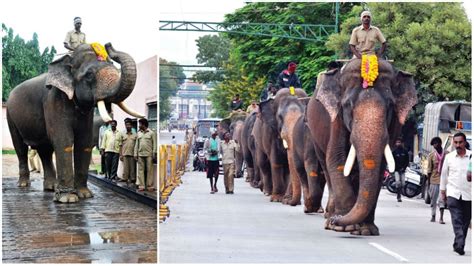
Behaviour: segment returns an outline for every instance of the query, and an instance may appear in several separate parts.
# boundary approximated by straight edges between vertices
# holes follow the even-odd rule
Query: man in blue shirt
[[[211,195],[219,191],[216,186],[219,174],[219,158],[218,153],[219,155],[220,145],[218,137],[217,139],[218,134],[216,128],[211,128],[211,134],[212,134],[211,138],[207,139],[204,144],[203,148],[207,155],[207,160],[208,164],[207,171],[207,178],[209,178],[211,187]],[[214,183],[213,181],[214,178]]]

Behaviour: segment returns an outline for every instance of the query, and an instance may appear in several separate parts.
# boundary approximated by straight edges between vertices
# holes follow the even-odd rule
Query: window
[[[148,116],[149,128],[153,129],[156,133],[157,131],[157,102],[147,103],[148,107]]]

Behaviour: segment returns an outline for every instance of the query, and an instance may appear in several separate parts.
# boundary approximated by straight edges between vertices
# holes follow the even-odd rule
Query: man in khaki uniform
[[[139,131],[137,135],[137,140],[135,145],[134,154],[135,159],[138,161],[138,178],[137,183],[138,187],[138,191],[144,191],[145,187],[145,179],[146,181],[146,189],[147,187],[149,192],[154,190],[153,185],[154,180],[153,173],[153,159],[156,159],[157,145],[155,132],[154,132],[148,128],[148,123],[147,119],[143,118],[139,120]]]
[[[114,119],[110,123],[111,129],[109,129],[105,132],[101,147],[101,154],[105,153],[105,163],[107,175],[108,179],[114,180],[118,179],[117,175],[117,171],[120,151],[122,143],[122,134],[116,129],[117,123]]]
[[[68,32],[64,41],[64,47],[69,50],[73,51],[81,44],[87,43],[86,42],[86,38],[85,33],[81,32],[80,28],[81,30],[82,21],[80,17],[76,17],[75,19],[74,17],[74,25],[75,29],[73,30]]]
[[[353,29],[349,44],[352,52],[354,56],[360,59],[362,56],[362,54],[375,54],[375,45],[378,40],[382,45],[382,46],[377,55],[378,57],[382,56],[386,48],[386,40],[383,35],[379,28],[371,25],[371,13],[368,11],[363,11],[361,14],[362,25],[357,27]]]
[[[224,141],[221,141],[220,148],[220,152],[222,155],[222,162],[224,174],[224,183],[226,191],[226,194],[233,194],[234,186],[235,159],[235,155],[240,149],[239,144],[235,141],[230,139],[230,133],[226,132],[224,136]]]
[[[136,162],[134,158],[134,150],[137,137],[137,134],[132,131],[132,121],[130,118],[126,118],[124,122],[125,122],[126,131],[122,137],[122,146],[120,155],[120,159],[123,163],[123,170],[122,181],[133,184],[135,184],[136,180]]]

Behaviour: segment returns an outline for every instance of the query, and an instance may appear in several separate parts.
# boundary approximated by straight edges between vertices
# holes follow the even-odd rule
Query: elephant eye
[[[86,73],[85,78],[87,82],[91,82],[94,81],[95,77],[95,74],[91,72],[87,72],[87,75]]]

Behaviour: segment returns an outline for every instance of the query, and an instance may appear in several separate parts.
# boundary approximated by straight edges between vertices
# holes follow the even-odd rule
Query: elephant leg
[[[15,125],[8,119],[8,123],[9,129],[11,133],[12,140],[19,162],[19,176],[18,187],[26,187],[30,186],[30,174],[28,164],[28,146],[24,143],[22,138]],[[7,115],[8,117],[8,112]]]
[[[90,118],[86,117],[82,118],[81,120],[89,122],[86,124],[82,126],[84,127],[76,131],[75,138],[74,161],[74,185],[77,191],[79,198],[89,198],[93,196],[91,191],[88,189],[87,184],[89,163],[91,159],[91,154],[93,146],[92,139],[92,118],[93,114],[89,113]]]
[[[287,184],[285,184],[285,180],[284,180],[286,175],[285,171],[286,165],[282,164],[278,164],[275,160],[271,164],[271,170],[272,190],[272,194],[270,200],[272,202],[281,202],[283,198]]]
[[[251,182],[253,179],[254,169],[250,167],[247,167],[247,175],[245,179],[245,183],[246,182],[252,183]]]
[[[290,151],[288,154],[288,159],[290,175],[290,181],[288,185],[288,187],[290,190],[290,197],[287,201],[286,203],[291,206],[301,205],[301,193],[302,195],[301,183],[300,179],[298,176],[293,154]]]
[[[288,184],[284,195],[282,201],[283,204],[289,204],[289,202],[291,199],[293,195],[292,183],[290,181]]]
[[[351,234],[356,235],[363,235],[367,236],[369,235],[376,236],[380,235],[379,229],[378,228],[374,221],[375,217],[375,212],[377,204],[377,202],[376,201],[372,210],[371,210],[369,214],[360,225],[360,227],[355,230],[351,232]],[[377,199],[379,195],[380,194],[381,184],[380,184],[377,195]]]
[[[272,185],[273,187],[271,180],[271,167],[267,157],[266,156],[261,150],[257,155],[257,164],[260,170],[262,184],[263,192],[265,196],[270,196],[272,192]]]
[[[57,184],[56,173],[53,163],[52,158],[53,151],[52,147],[47,146],[49,147],[42,147],[38,149],[39,156],[40,156],[43,167],[44,173],[43,190],[46,191],[54,191]]]
[[[72,132],[64,132],[61,137],[61,139],[56,139],[54,144],[54,148],[56,156],[57,171],[58,179],[58,184],[55,189],[55,193],[54,200],[63,203],[72,203],[80,201],[74,186],[73,159],[73,143]]]

